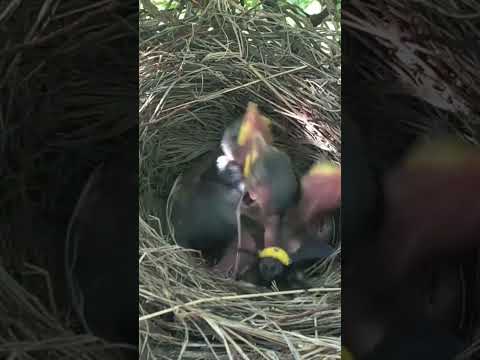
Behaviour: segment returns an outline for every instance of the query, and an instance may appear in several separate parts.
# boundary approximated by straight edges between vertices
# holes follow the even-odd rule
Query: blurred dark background
[[[479,334],[479,247],[480,239],[471,241],[453,236],[446,241],[445,249],[451,249],[452,256],[440,255],[435,263],[426,260],[420,263],[422,271],[413,271],[410,267],[414,257],[423,251],[430,260],[426,247],[436,251],[438,234],[429,234],[431,242],[427,245],[425,239],[400,239],[394,244],[384,236],[385,222],[393,213],[384,193],[387,180],[393,178],[413,145],[449,136],[476,147],[479,139],[479,89],[475,82],[475,70],[480,64],[478,39],[474,40],[471,34],[479,30],[479,23],[468,15],[474,13],[474,4],[466,1],[420,3],[386,1],[342,1],[342,169],[342,344],[348,348],[356,359],[414,359],[421,358],[450,359],[455,354],[470,346],[469,358],[479,358],[474,350]],[[406,225],[409,229],[397,229],[399,234],[414,233],[415,227],[422,229],[427,222],[450,223],[453,229],[466,214],[456,213],[458,219],[439,216],[433,207],[424,206],[425,212]],[[456,198],[456,188],[443,187],[438,193],[438,202]],[[474,191],[464,205],[464,212],[478,209],[478,195]],[[391,264],[402,264],[402,282],[393,277]],[[417,213],[416,203],[404,204],[405,213]],[[428,178],[416,178],[410,182],[428,182]],[[475,168],[464,172],[478,173],[478,159]],[[477,216],[472,224],[472,228],[478,228]],[[399,183],[397,189],[411,189]],[[417,244],[410,249],[407,240]],[[432,185],[440,181],[432,177]],[[409,250],[409,256],[399,258]]]
[[[138,90],[138,3],[134,1],[4,1],[0,7],[0,267],[2,275],[0,301],[1,333],[0,358],[18,350],[18,342],[29,344],[44,341],[44,345],[26,346],[23,355],[32,358],[57,358],[68,355],[78,358],[82,353],[97,358],[119,358],[115,349],[123,347],[107,345],[104,340],[136,345],[138,324]],[[87,336],[78,311],[82,303],[93,333]],[[117,309],[129,304],[132,313],[122,313]],[[66,254],[66,239],[70,240],[70,253]]]

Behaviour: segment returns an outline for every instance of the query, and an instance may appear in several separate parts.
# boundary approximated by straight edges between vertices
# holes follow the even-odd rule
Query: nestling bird
[[[273,248],[266,245],[260,254],[259,268],[261,277],[268,282],[280,278],[292,264],[298,266],[303,263],[319,260],[328,256],[334,251],[328,243],[332,236],[334,229],[334,222],[333,213],[339,208],[341,199],[341,175],[340,168],[328,162],[318,162],[302,177],[299,200],[296,205],[287,209],[280,225],[277,242]]]
[[[339,218],[333,216],[338,210],[340,203],[340,169],[326,161],[325,163],[316,163],[302,179],[301,195],[295,205],[287,209],[280,225],[279,237],[275,239],[274,246],[266,246],[263,238],[256,239],[255,243],[250,242],[247,252],[257,257],[256,262],[252,258],[249,264],[250,268],[248,274],[249,278],[256,283],[267,285],[275,281],[291,288],[299,270],[307,267],[317,261],[325,258],[333,252],[333,248],[328,243],[335,231],[335,221]],[[260,213],[250,213],[249,221],[256,221],[260,226],[264,226],[264,219]],[[246,269],[241,269],[240,274],[244,273]]]
[[[240,165],[243,171],[247,195],[243,198],[254,203],[253,212],[257,211],[254,218],[262,223],[265,229],[265,241],[266,247],[273,246],[278,236],[281,217],[288,207],[293,206],[297,198],[299,185],[290,160],[286,154],[273,147],[272,143],[273,139],[270,129],[271,121],[259,113],[257,105],[253,103],[249,103],[243,119],[234,123],[225,130],[221,146],[226,158]],[[248,210],[243,207],[243,213],[252,214],[252,205]],[[238,235],[238,249],[242,248],[242,238]],[[237,271],[238,264],[234,267]],[[241,217],[237,213],[237,218]]]
[[[255,135],[253,139],[245,160],[243,171],[247,191],[249,196],[257,206],[265,228],[264,244],[266,248],[274,246],[278,240],[281,220],[287,210],[295,205],[299,198],[300,190],[300,186],[291,161],[287,154],[267,144],[261,135]]]
[[[480,195],[478,195],[478,186],[480,182],[480,148],[447,138],[441,138],[427,143],[417,145],[402,163],[387,176],[385,185],[386,209],[386,222],[381,235],[382,250],[387,255],[392,256],[389,267],[392,278],[399,280],[412,273],[420,266],[437,263],[447,259],[459,258],[475,249],[480,247]]]
[[[291,264],[290,254],[295,253],[320,257],[330,253],[331,249],[323,241],[317,242],[319,236],[311,229],[313,220],[323,218],[332,210],[339,206],[340,182],[340,173],[337,168],[320,164],[314,166],[300,184],[290,159],[287,154],[272,146],[273,139],[270,129],[270,121],[260,114],[255,104],[250,103],[243,121],[236,122],[225,132],[222,142],[222,148],[227,156],[242,165],[248,199],[254,204],[242,209],[244,214],[263,225],[265,231],[262,247],[257,249],[260,277],[267,281],[280,278]],[[290,210],[290,214],[286,222],[282,225],[283,219]],[[289,247],[290,253],[283,248],[293,244]],[[241,239],[237,247],[242,248]],[[314,250],[309,253],[306,249]],[[300,248],[304,250],[297,253]]]
[[[243,194],[243,180],[240,166],[232,161],[223,161],[219,153],[202,158],[190,171],[184,173],[177,192],[173,197],[172,214],[172,221],[176,242],[183,247],[200,250],[202,254],[212,265],[221,258],[226,249],[235,238],[237,231],[236,210]]]
[[[295,203],[298,192],[298,181],[289,157],[283,152],[272,146],[273,138],[271,131],[271,121],[259,113],[257,105],[249,102],[244,118],[235,122],[225,130],[221,145],[223,152],[227,159],[235,162],[241,166],[249,195],[257,202],[264,215],[282,212]]]
[[[259,113],[256,104],[250,102],[243,118],[230,125],[224,132],[221,143],[222,154],[209,155],[198,161],[192,169],[184,174],[178,190],[173,198],[172,215],[173,228],[177,243],[183,247],[201,250],[203,255],[215,269],[227,274],[237,258],[232,258],[233,240],[241,241],[241,235],[248,236],[246,232],[239,228],[240,206],[245,190],[243,171],[244,161],[251,145],[251,137],[260,134],[263,138],[271,140],[270,121]]]
[[[231,270],[231,276],[236,279],[245,279],[245,274],[255,267],[258,260],[257,256],[258,250],[262,248],[263,242],[263,229],[262,225],[245,216],[242,216],[241,221],[241,248],[238,247],[238,241],[232,241],[223,256],[214,269],[224,274],[230,274]],[[254,279],[249,282],[258,283]],[[237,268],[234,267],[236,263]]]
[[[283,152],[277,149],[272,145],[273,137],[270,129],[271,121],[259,113],[257,105],[253,103],[249,103],[245,114],[242,120],[235,122],[227,128],[222,139],[222,150],[227,158],[239,164],[242,168],[248,193],[260,208],[264,216],[281,213],[294,204],[298,191],[298,181],[289,157]]]
[[[330,213],[339,207],[341,202],[341,168],[330,162],[319,162],[314,164],[307,174],[303,177],[301,183],[302,195],[297,209],[297,213],[296,217],[300,224],[304,225],[312,222],[316,219],[322,219],[325,215]]]
[[[260,114],[258,107],[255,103],[249,102],[245,113],[242,119],[236,120],[225,129],[221,142],[221,147],[224,154],[228,159],[236,162],[242,166],[243,169],[246,156],[250,149],[252,140],[256,135],[260,135],[264,139],[267,144],[271,144],[273,140],[270,128],[271,126],[271,120]]]
[[[240,251],[239,271],[238,275],[239,279],[264,286],[269,286],[274,280],[280,289],[305,288],[309,286],[304,279],[304,270],[331,255],[334,249],[328,244],[335,232],[334,218],[330,216],[325,219],[323,226],[316,232],[312,231],[308,232],[293,234],[294,237],[279,242],[279,247],[263,248],[263,227],[249,218],[242,219],[243,228],[247,227],[249,231],[244,233],[242,240],[242,247]],[[233,255],[236,249],[232,249],[229,262],[233,260]],[[251,223],[255,224],[252,231]]]

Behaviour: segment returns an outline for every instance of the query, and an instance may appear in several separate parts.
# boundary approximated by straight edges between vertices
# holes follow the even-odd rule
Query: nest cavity
[[[340,163],[340,32],[331,15],[319,26],[313,26],[308,15],[292,5],[279,6],[273,10],[256,8],[248,10],[232,2],[215,0],[205,3],[204,7],[182,11],[166,10],[152,16],[142,15],[140,26],[140,298],[140,351],[144,358],[221,359],[301,359],[340,358],[340,269],[339,254],[312,269],[309,277],[312,287],[309,291],[279,291],[219,278],[207,271],[202,260],[192,251],[177,247],[167,230],[166,204],[175,179],[200,156],[217,148],[225,127],[243,114],[249,101],[255,102],[274,123],[275,145],[289,154],[298,172],[302,174],[315,160],[326,159]]]

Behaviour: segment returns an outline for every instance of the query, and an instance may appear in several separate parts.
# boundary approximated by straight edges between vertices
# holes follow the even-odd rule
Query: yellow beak
[[[258,157],[258,152],[256,148],[255,147],[251,149],[251,150],[247,155],[245,159],[244,167],[243,172],[244,177],[246,178],[250,177],[253,165],[257,161]]]
[[[272,258],[277,260],[285,266],[289,266],[291,264],[291,260],[290,257],[287,252],[283,249],[279,247],[268,247],[259,252],[258,257],[261,258]]]
[[[434,165],[439,168],[452,169],[460,167],[472,161],[478,163],[480,156],[479,148],[475,146],[464,143],[452,137],[450,138],[437,139],[428,143],[419,144],[415,145],[405,160],[405,165],[409,168],[418,167],[416,166]]]
[[[248,139],[251,137],[252,130],[253,126],[250,122],[243,122],[240,128],[239,133],[237,140],[238,145],[242,146],[246,144]]]
[[[308,173],[308,175],[334,175],[340,172],[340,168],[336,165],[330,162],[318,162],[312,166]]]
[[[242,146],[246,144],[248,140],[252,138],[254,134],[254,132],[259,131],[255,127],[255,121],[260,120],[265,127],[269,129],[271,125],[271,120],[259,114],[257,105],[251,101],[247,107],[245,115],[240,128],[237,140],[238,145]]]

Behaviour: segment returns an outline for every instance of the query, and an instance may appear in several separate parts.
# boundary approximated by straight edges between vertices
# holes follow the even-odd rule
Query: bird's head
[[[284,249],[277,247],[268,247],[259,252],[258,256],[259,258],[259,262],[258,266],[260,275],[263,281],[269,283],[273,281],[278,280],[285,274],[288,268],[291,264],[291,259],[288,253]]]
[[[301,184],[302,194],[299,206],[299,215],[301,221],[308,222],[315,220],[315,219],[333,211],[340,207],[341,199],[341,171],[340,167],[330,162],[318,162],[312,166],[308,172],[302,177]]]

